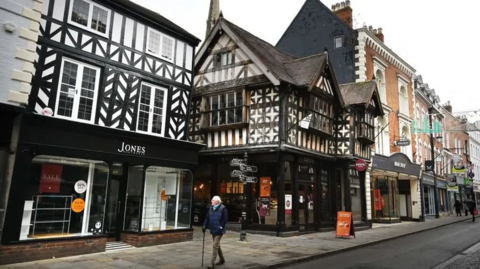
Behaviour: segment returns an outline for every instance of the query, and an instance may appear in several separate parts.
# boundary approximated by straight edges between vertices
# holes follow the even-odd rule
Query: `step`
[[[104,251],[108,252],[117,251],[121,250],[134,249],[135,247],[131,245],[127,244],[123,242],[119,242],[116,241],[112,242],[107,242],[106,245],[106,250]]]

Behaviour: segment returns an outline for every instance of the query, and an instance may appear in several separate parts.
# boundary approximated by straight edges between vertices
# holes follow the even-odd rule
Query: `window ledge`
[[[316,134],[322,137],[328,138],[332,138],[333,137],[333,133],[329,133],[320,129],[317,129],[313,127],[310,127],[309,130],[311,130]]]
[[[360,136],[356,139],[359,141],[367,145],[372,145],[376,142],[374,140],[368,137],[362,136]]]
[[[212,126],[202,127],[201,130],[202,131],[204,132],[217,131],[227,130],[234,129],[244,128],[249,126],[249,123],[245,122],[239,122],[241,123],[225,124],[226,125]]]

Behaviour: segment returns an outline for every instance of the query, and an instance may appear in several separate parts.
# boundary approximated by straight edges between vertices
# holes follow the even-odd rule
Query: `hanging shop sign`
[[[358,159],[355,163],[355,167],[356,171],[361,172],[366,170],[367,166],[366,161],[362,159]]]
[[[434,161],[430,160],[426,160],[425,162],[425,166],[426,172],[433,172],[434,170]]]
[[[355,236],[354,225],[353,226],[352,212],[348,212],[340,211],[337,214],[336,235],[336,237],[344,237],[349,238],[352,236],[356,237]]]
[[[410,140],[399,140],[395,141],[395,146],[400,147],[408,146],[412,143],[411,142]]]

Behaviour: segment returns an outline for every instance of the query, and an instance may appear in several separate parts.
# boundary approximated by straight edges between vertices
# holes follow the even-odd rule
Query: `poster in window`
[[[270,197],[261,197],[260,200],[260,207],[259,212],[260,210],[260,216],[264,217],[266,216],[270,216]]]
[[[292,195],[290,194],[286,194],[285,197],[285,214],[292,214]]]
[[[59,193],[60,191],[61,179],[63,171],[63,166],[61,165],[43,164],[42,167],[40,183],[39,192],[42,193]]]
[[[271,195],[271,184],[270,186],[271,178],[269,177],[261,177],[260,180],[260,196],[263,197],[270,197]]]

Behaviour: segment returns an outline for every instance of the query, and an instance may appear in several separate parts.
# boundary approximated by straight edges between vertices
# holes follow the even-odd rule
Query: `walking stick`
[[[204,252],[205,238],[205,232],[203,232],[203,239],[202,254],[202,261],[201,266],[203,266],[204,256]]]

